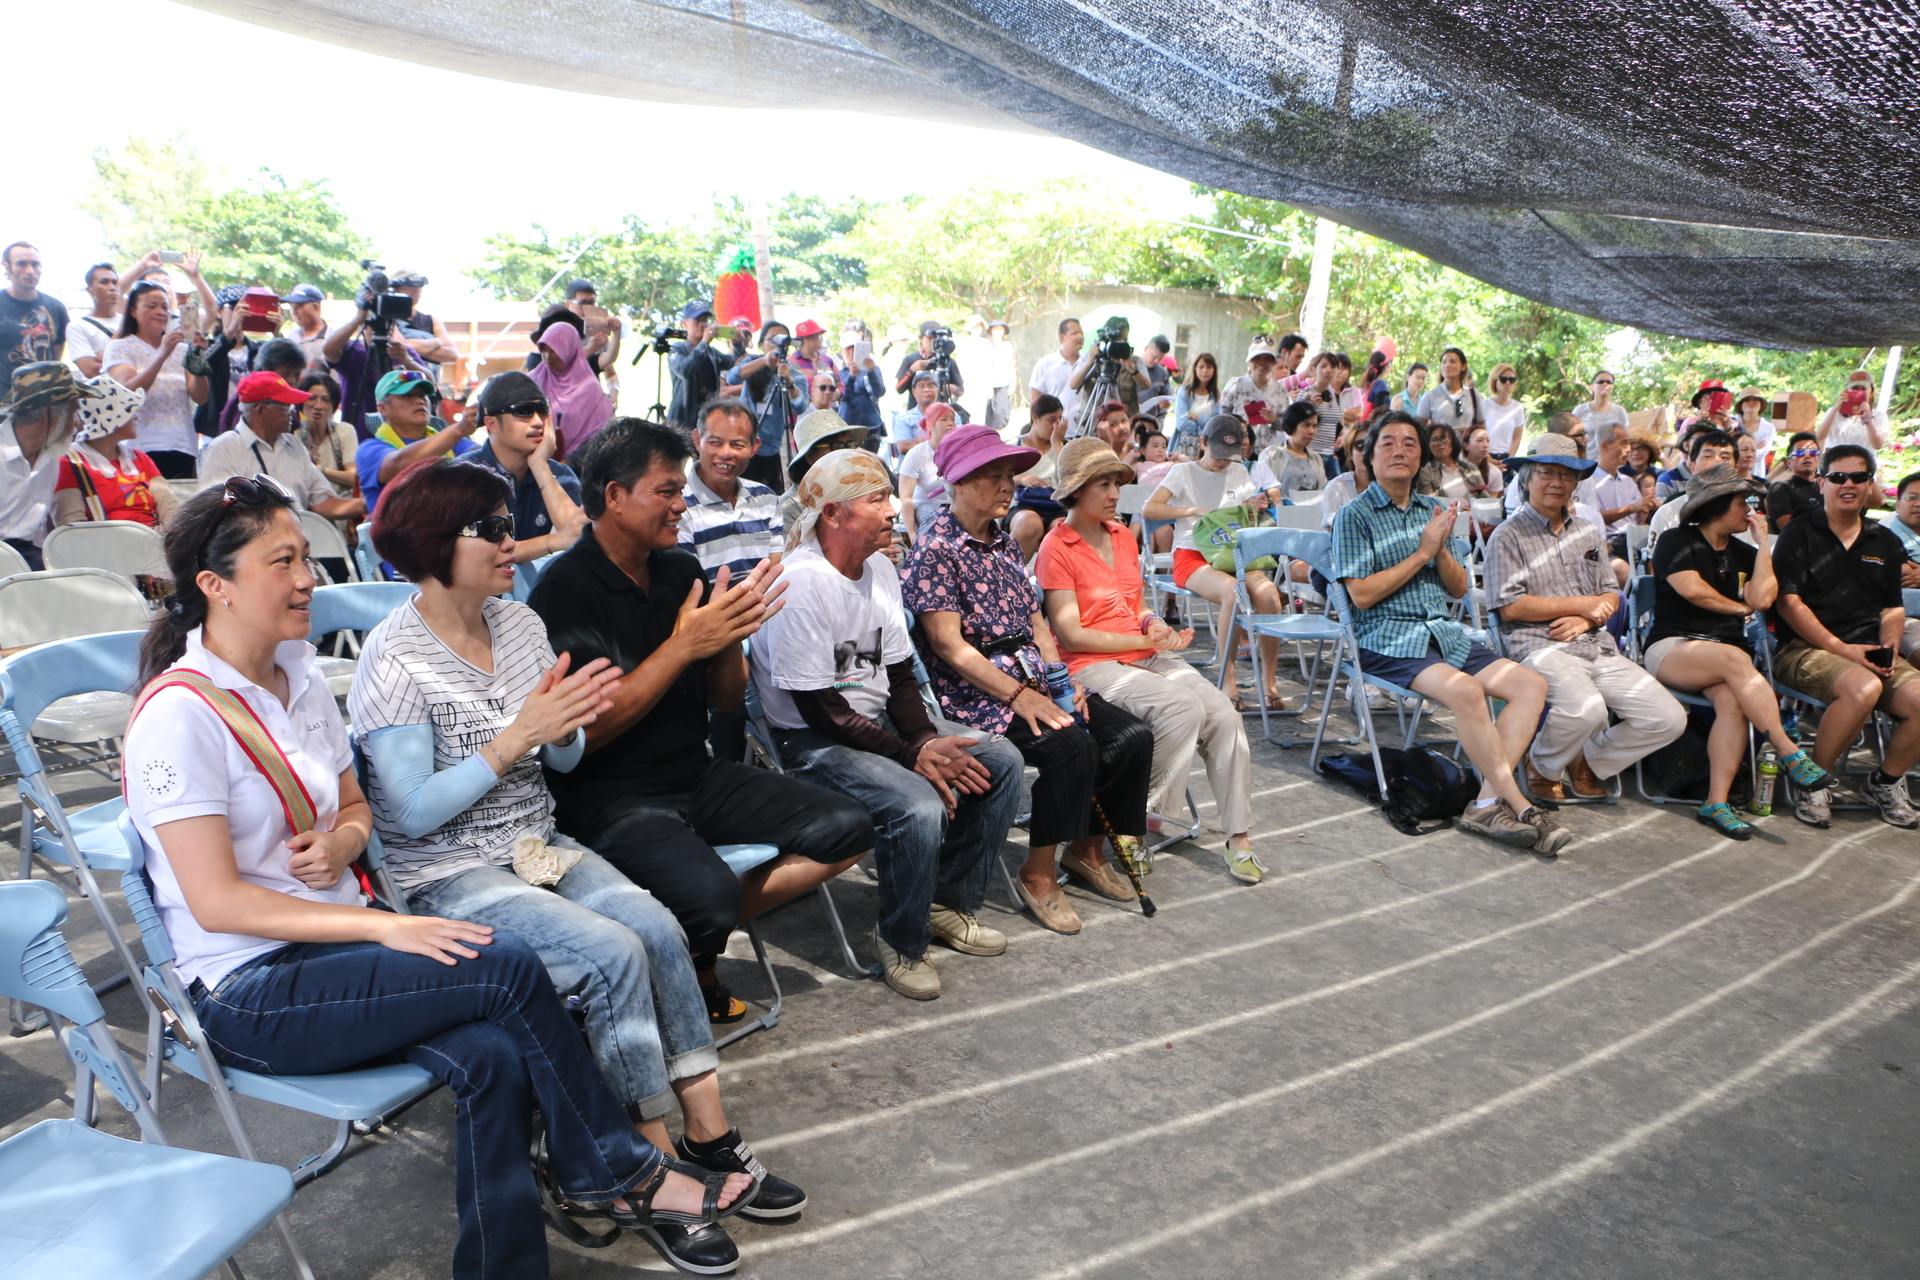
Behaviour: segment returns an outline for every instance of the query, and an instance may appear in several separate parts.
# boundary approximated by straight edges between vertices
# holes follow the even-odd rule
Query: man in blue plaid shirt
[[[1480,796],[1457,823],[1461,829],[1509,845],[1555,855],[1572,841],[1572,834],[1523,797],[1513,771],[1527,750],[1546,701],[1546,684],[1540,676],[1471,639],[1449,609],[1468,590],[1468,573],[1448,547],[1462,505],[1413,493],[1414,478],[1430,457],[1427,435],[1412,416],[1395,411],[1375,420],[1362,449],[1373,484],[1338,511],[1332,526],[1332,568],[1351,599],[1351,614],[1362,671],[1441,703],[1453,712],[1459,741],[1482,778]],[[1486,703],[1489,695],[1509,704],[1497,723]]]

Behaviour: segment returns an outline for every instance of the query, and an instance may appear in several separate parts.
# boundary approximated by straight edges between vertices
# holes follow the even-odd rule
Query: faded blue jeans
[[[508,932],[496,932],[491,943],[453,964],[368,943],[293,943],[234,969],[210,992],[197,982],[191,988],[195,1008],[214,1053],[228,1065],[271,1074],[320,1074],[342,1070],[394,1053],[445,1080],[456,1098],[456,1193],[459,1229],[451,1270],[455,1280],[541,1280],[548,1275],[546,1229],[529,1155],[534,1107],[544,1114],[554,1174],[569,1198],[600,1203],[619,1197],[652,1173],[663,1154],[641,1136],[605,1082],[534,949]]]
[[[676,1106],[670,1083],[717,1068],[709,1015],[695,979],[685,933],[673,915],[652,895],[584,846],[556,834],[549,843],[582,851],[581,860],[552,888],[530,886],[507,867],[476,867],[406,891],[414,912],[489,925],[512,932],[535,948],[561,995],[582,997],[589,1041],[606,1080],[636,1120],[655,1120],[668,1114]]]
[[[959,794],[956,815],[949,821],[939,795],[929,780],[883,756],[839,744],[810,729],[775,729],[778,749],[787,768],[803,781],[849,796],[868,807],[878,834],[873,852],[879,879],[879,935],[905,959],[922,959],[931,941],[930,908],[934,904],[973,913],[983,904],[993,868],[1019,809],[1024,760],[1004,738],[936,717],[932,723],[939,734],[979,738],[969,752],[986,766],[991,778],[990,789],[983,795]]]

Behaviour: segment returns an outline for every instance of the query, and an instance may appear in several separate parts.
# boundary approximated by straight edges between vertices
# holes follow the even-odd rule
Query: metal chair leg
[[[751,1020],[714,1042],[714,1049],[719,1050],[755,1032],[772,1028],[777,1024],[784,997],[775,971],[768,956],[754,920],[747,920],[743,927],[748,936],[762,970],[768,980],[773,992],[774,998],[767,1012],[759,1017]]]
[[[860,962],[850,945],[848,937],[827,883],[823,882],[817,887],[830,925],[850,971],[857,977],[869,976],[869,969]]]

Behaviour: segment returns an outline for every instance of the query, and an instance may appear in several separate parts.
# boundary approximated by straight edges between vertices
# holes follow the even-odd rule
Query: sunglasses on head
[[[257,472],[253,477],[232,476],[223,483],[222,508],[237,504],[250,507],[273,505],[282,500],[292,503],[293,495],[273,477]]]
[[[496,514],[468,524],[457,530],[457,536],[478,538],[496,545],[513,536],[514,522],[511,514]]]
[[[522,418],[530,418],[538,416],[546,416],[549,412],[549,403],[544,400],[529,400],[506,406],[500,410],[501,415]]]
[[[1866,471],[1853,471],[1843,472],[1827,471],[1822,478],[1837,485],[1861,485],[1869,483],[1873,478],[1873,473]]]
[[[403,371],[395,378],[392,389],[387,392],[388,395],[401,395],[410,394],[419,386],[431,386],[429,379],[423,374],[413,371]]]

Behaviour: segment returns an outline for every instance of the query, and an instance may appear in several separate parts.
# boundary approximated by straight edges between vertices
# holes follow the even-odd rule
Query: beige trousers
[[[1684,707],[1643,668],[1619,654],[1606,653],[1589,662],[1559,649],[1540,649],[1528,655],[1522,663],[1546,678],[1549,703],[1546,719],[1532,742],[1531,755],[1535,767],[1549,779],[1558,779],[1580,753],[1598,778],[1612,778],[1645,756],[1677,739],[1688,723]],[[1609,725],[1609,711],[1619,715],[1619,722]]]
[[[1250,749],[1243,721],[1226,694],[1177,654],[1159,651],[1137,665],[1104,660],[1081,668],[1076,678],[1091,691],[1147,722],[1155,736],[1149,807],[1155,814],[1178,816],[1196,748],[1203,758],[1223,829],[1230,835],[1250,832],[1252,819],[1250,800]]]

